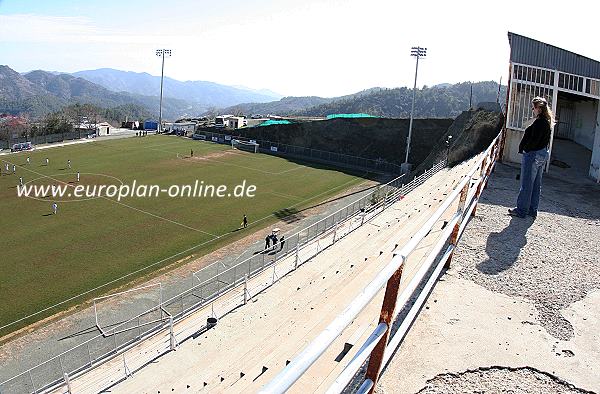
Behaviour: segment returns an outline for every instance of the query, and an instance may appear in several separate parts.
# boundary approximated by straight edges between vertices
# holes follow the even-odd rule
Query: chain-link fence
[[[79,139],[86,138],[91,135],[95,135],[97,133],[93,130],[82,130],[80,131],[74,131],[65,133],[61,133],[35,136],[26,138],[24,137],[12,138],[8,140],[0,140],[0,149],[9,149],[15,144],[19,143],[30,142],[34,145],[53,143]]]
[[[197,131],[193,138],[224,144],[231,144],[232,139],[248,142],[254,142],[259,144],[259,152],[273,155],[289,157],[327,164],[333,164],[339,166],[353,169],[368,170],[374,172],[392,174],[402,174],[401,166],[386,161],[382,159],[373,159],[350,155],[327,151],[292,145],[260,139],[255,139],[227,134],[217,133],[209,131]]]
[[[267,269],[273,269],[272,281],[252,290],[255,294],[274,283],[280,277],[293,270],[365,223],[423,183],[447,165],[444,160],[404,185],[406,177],[402,176],[379,186],[366,195],[313,224],[294,233],[283,234],[285,242],[278,242],[275,246],[255,254],[231,267],[223,267],[218,261],[193,274],[188,289],[166,300],[162,300],[161,289],[161,303],[126,321],[103,330],[105,335],[98,335],[16,376],[0,383],[0,394],[43,392],[64,385],[69,380],[88,372],[101,364],[108,364],[114,367],[114,373],[105,379],[98,378],[94,384],[106,387],[115,382],[115,374],[121,374],[120,379],[175,347],[175,339],[184,340],[195,332],[176,331],[175,324],[202,308],[208,306],[220,297],[233,289],[238,288]],[[151,339],[152,351],[145,351],[126,361],[124,352],[143,341]],[[240,302],[235,301],[218,311],[219,317],[240,306]],[[122,356],[122,361],[114,362],[116,355]]]

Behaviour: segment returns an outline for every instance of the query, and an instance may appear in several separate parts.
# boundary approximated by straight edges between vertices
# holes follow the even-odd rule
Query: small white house
[[[112,128],[112,126],[107,122],[103,122],[96,125],[97,134],[98,136],[109,135]]]
[[[232,116],[227,119],[229,129],[230,128],[236,129],[239,128],[246,126],[246,119],[243,117],[238,117]]]

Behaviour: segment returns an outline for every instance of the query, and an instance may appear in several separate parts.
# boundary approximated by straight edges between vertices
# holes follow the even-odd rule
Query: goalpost
[[[254,153],[258,153],[259,144],[255,142],[251,142],[243,141],[235,139],[231,139],[231,144],[232,148],[250,152]]]

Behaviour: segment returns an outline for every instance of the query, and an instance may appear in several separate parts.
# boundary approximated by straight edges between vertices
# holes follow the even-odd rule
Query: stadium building
[[[536,96],[541,96],[547,99],[556,118],[556,123],[550,145],[551,158],[561,161],[566,157],[573,159],[566,165],[572,165],[576,161],[591,177],[600,183],[600,113],[599,109],[600,91],[600,62],[533,39],[509,32],[508,36],[510,47],[510,62],[509,87],[507,101],[507,137],[503,160],[513,162],[520,162],[521,158],[518,152],[518,146],[526,127],[532,119],[531,100]]]

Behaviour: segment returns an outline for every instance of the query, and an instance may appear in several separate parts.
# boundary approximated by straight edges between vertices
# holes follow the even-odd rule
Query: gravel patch
[[[523,219],[507,216],[507,208],[514,206],[519,186],[514,177],[519,169],[500,164],[481,198],[475,219],[476,224],[467,227],[453,260],[455,265],[449,274],[471,280],[489,290],[527,299],[534,304],[539,316],[533,316],[553,337],[567,341],[574,336],[572,324],[562,316],[561,311],[600,287],[600,186],[590,183],[574,184],[559,178],[548,176],[544,178],[540,209],[537,219],[529,218]]]
[[[588,393],[592,392],[578,388],[550,374],[529,367],[521,368],[491,367],[457,373],[448,373],[439,375],[428,381],[426,386],[417,392],[422,394],[453,393],[503,393],[520,394],[537,393],[541,394],[548,393],[557,394]]]

